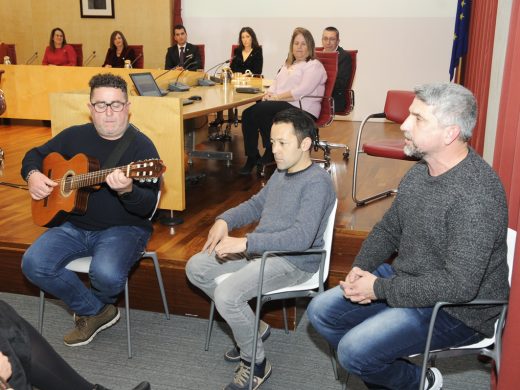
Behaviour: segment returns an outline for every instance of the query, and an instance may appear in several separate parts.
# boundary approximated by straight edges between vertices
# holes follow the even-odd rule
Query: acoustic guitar
[[[58,153],[52,152],[44,159],[42,169],[43,173],[58,184],[47,198],[39,200],[32,200],[32,212],[33,220],[36,225],[50,227],[55,226],[63,222],[68,214],[84,214],[87,209],[88,198],[90,193],[100,188],[100,184],[104,182],[108,174],[119,168],[127,177],[141,181],[156,182],[166,169],[161,159],[152,159],[130,163],[124,166],[100,170],[98,161],[83,154],[79,154],[68,160]]]

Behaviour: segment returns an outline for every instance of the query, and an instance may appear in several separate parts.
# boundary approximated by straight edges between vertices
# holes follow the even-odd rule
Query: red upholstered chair
[[[349,54],[351,58],[351,74],[347,83],[347,88],[345,93],[346,103],[345,110],[341,111],[335,111],[335,114],[340,115],[348,115],[353,110],[355,102],[355,98],[354,91],[352,88],[352,86],[356,71],[357,67],[357,56],[358,50],[344,50]],[[316,47],[316,53],[323,52],[323,47]]]
[[[403,149],[405,145],[404,139],[397,140],[385,139],[367,142],[361,146],[361,141],[364,128],[370,119],[375,118],[385,118],[395,123],[402,124],[409,115],[409,108],[415,96],[413,92],[409,91],[390,90],[387,93],[384,112],[369,115],[363,119],[359,128],[357,135],[354,163],[354,168],[352,188],[352,198],[358,207],[365,204],[397,193],[397,189],[392,189],[361,199],[357,199],[357,179],[359,164],[359,155],[363,153],[372,156],[403,160],[415,160],[417,159],[406,156]]]
[[[358,50],[346,50],[349,55],[350,55],[351,59],[351,75],[347,83],[347,87],[345,95],[346,101],[345,110],[341,111],[336,111],[336,115],[348,115],[353,110],[355,103],[355,95],[352,86],[356,71],[357,67],[357,56]]]
[[[316,137],[314,141],[314,148],[317,152],[318,148],[324,151],[324,159],[318,161],[324,163],[326,169],[330,168],[330,151],[333,149],[346,149],[343,153],[344,158],[349,157],[349,149],[347,145],[343,144],[330,143],[320,139],[319,128],[328,126],[332,123],[335,114],[334,105],[334,101],[332,94],[335,82],[337,76],[338,54],[337,52],[329,52],[317,51],[316,54],[317,58],[323,65],[327,73],[327,81],[325,85],[324,97],[318,97],[322,99],[320,114],[315,123],[316,125]],[[313,98],[313,96],[305,96],[301,99],[307,98]],[[300,98],[300,108],[301,106],[301,100]]]
[[[134,63],[132,65],[133,68],[143,69],[144,67],[144,56],[143,45],[128,45],[128,47],[134,51],[135,57]]]
[[[69,43],[74,49],[77,57],[76,66],[83,66],[83,55],[82,44],[77,44]]]
[[[201,60],[200,68],[203,69],[204,69],[205,65],[205,44],[196,44],[194,45],[198,47],[199,53]]]
[[[231,48],[231,50],[230,59],[232,60],[234,56],[234,52],[239,45],[237,44],[233,44]],[[231,63],[233,61],[230,61],[230,65]]]
[[[15,45],[16,44],[12,44],[0,43],[0,64],[4,64],[4,57],[9,55],[11,64],[17,64]]]

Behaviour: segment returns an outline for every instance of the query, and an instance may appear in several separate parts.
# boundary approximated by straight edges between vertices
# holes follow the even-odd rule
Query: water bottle
[[[131,61],[127,59],[127,60],[124,61],[124,68],[132,68]]]
[[[8,56],[4,56],[4,64],[7,65],[11,65],[10,57]]]
[[[230,81],[231,77],[231,69],[228,67],[223,67],[221,73],[222,83],[223,85],[227,85]]]

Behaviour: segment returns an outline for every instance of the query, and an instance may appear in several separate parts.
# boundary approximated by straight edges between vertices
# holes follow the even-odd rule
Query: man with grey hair
[[[477,110],[475,99],[469,90],[457,84],[443,83],[418,86],[415,90],[416,97],[410,107],[410,114],[401,127],[406,140],[405,153],[422,158],[402,179],[398,193],[391,207],[365,240],[345,281],[315,298],[308,308],[309,319],[318,332],[337,350],[338,360],[346,370],[359,376],[369,388],[418,389],[421,368],[406,360],[407,356],[423,352],[433,306],[439,301],[462,303],[477,299],[507,299],[509,289],[506,242],[508,217],[505,193],[499,179],[491,167],[467,144],[476,122]],[[432,340],[432,350],[474,343],[493,334],[500,307],[494,306],[484,308],[450,306],[440,310]],[[427,370],[425,389],[442,389],[442,376],[437,368]],[[395,258],[390,265],[386,261],[395,254]]]

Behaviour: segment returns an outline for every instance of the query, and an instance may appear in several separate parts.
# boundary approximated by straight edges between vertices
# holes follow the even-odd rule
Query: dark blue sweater
[[[85,215],[70,215],[67,220],[80,228],[91,230],[101,230],[113,226],[142,226],[152,230],[151,222],[147,219],[155,207],[158,189],[158,184],[150,183],[142,183],[134,181],[133,190],[123,196],[119,196],[105,184],[101,184],[101,189],[90,194]],[[102,166],[121,139],[115,140],[108,140],[99,136],[93,124],[88,123],[83,125],[75,126],[65,129],[43,145],[29,150],[23,159],[21,172],[23,179],[33,168],[41,171],[43,158],[52,152],[60,153],[65,159],[69,159],[80,153],[96,159]],[[140,160],[158,158],[158,152],[150,139],[139,131],[136,136],[123,154],[117,166],[121,166]]]

